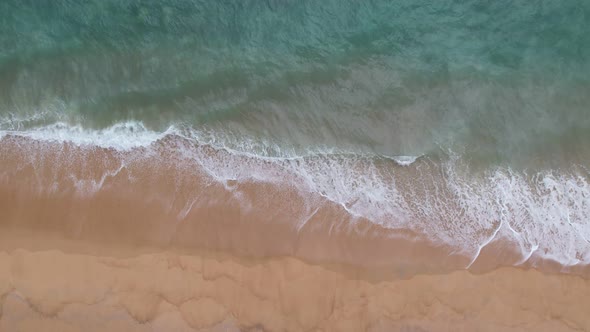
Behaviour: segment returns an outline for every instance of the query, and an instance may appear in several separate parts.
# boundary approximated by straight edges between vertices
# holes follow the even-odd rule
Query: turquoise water
[[[548,259],[570,267],[590,262],[590,2],[585,0],[557,1],[270,1],[114,1],[27,1],[5,0],[0,3],[0,187],[21,189],[22,207],[39,197],[70,206],[100,204],[101,197],[146,203],[170,217],[158,221],[158,236],[172,230],[179,221],[199,224],[202,216],[229,209],[243,222],[288,222],[297,233],[311,219],[337,228],[364,220],[394,231],[406,231],[469,257],[471,266],[488,245],[500,239],[509,241],[522,259],[514,265]],[[71,224],[82,225],[91,212],[80,208]],[[330,217],[318,220],[326,209]]]
[[[588,164],[590,156],[590,2],[584,1],[229,1],[1,1],[0,7],[0,130],[32,130],[58,122],[87,129],[102,129],[130,121],[142,123],[148,130],[163,132],[172,125],[201,131],[203,136],[229,147],[263,155],[300,155],[315,150],[395,156],[458,153],[477,166],[496,165],[552,168],[572,164]]]

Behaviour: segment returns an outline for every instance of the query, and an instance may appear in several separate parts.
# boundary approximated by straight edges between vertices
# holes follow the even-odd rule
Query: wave
[[[135,148],[148,146],[154,142],[175,131],[173,126],[167,131],[160,133],[149,130],[140,122],[128,122],[117,124],[105,129],[97,130],[88,130],[79,125],[72,126],[62,122],[59,122],[46,126],[39,127],[24,131],[2,131],[2,136],[10,135],[30,138],[39,141],[64,143],[68,142],[80,146],[94,146],[106,148],[113,148],[117,150],[124,151]]]
[[[409,166],[413,164],[419,158],[423,156],[394,156],[390,158],[401,166]]]
[[[237,145],[235,137],[231,137],[226,133],[210,130],[197,130],[184,125],[171,125],[165,130],[160,132],[148,129],[141,121],[128,121],[122,123],[118,123],[103,129],[88,129],[81,125],[70,125],[64,122],[59,122],[44,126],[35,127],[27,130],[0,130],[0,138],[8,135],[25,137],[40,141],[50,142],[69,143],[79,146],[93,146],[105,148],[110,148],[120,151],[125,151],[135,148],[148,147],[155,142],[167,136],[176,136],[191,140],[200,145],[205,144],[218,149],[222,149],[233,154],[238,154],[255,158],[282,159],[293,159],[317,156],[336,155],[369,158],[373,157],[386,158],[396,162],[399,166],[409,166],[422,156],[388,156],[380,154],[374,154],[323,146],[309,147],[303,154],[287,147],[282,147],[277,144],[264,139],[258,139],[246,136],[241,136]],[[41,119],[44,115],[39,115],[34,117],[20,120],[18,122],[26,122]]]
[[[23,192],[22,196],[79,199],[95,204],[110,195],[113,200],[132,201],[150,205],[158,219],[144,216],[166,235],[179,223],[201,223],[204,219],[258,223],[266,225],[287,225],[295,234],[314,225],[366,234],[359,225],[369,224],[387,235],[409,233],[436,246],[449,247],[448,254],[462,254],[464,267],[473,268],[497,249],[497,242],[508,241],[517,258],[509,260],[510,264],[528,264],[539,259],[550,260],[571,267],[590,263],[590,181],[584,168],[528,173],[500,167],[490,167],[481,172],[471,172],[459,156],[450,154],[444,159],[426,155],[418,157],[392,157],[331,151],[320,153],[313,151],[306,155],[288,155],[285,149],[269,154],[255,154],[259,147],[248,150],[243,148],[255,143],[246,140],[241,151],[224,146],[222,140],[211,139],[213,133],[173,126],[162,132],[151,131],[139,122],[126,122],[99,131],[59,123],[27,131],[4,131],[0,143],[0,186]],[[90,211],[77,211],[75,220],[89,220]],[[122,213],[117,219],[123,225],[130,223]]]

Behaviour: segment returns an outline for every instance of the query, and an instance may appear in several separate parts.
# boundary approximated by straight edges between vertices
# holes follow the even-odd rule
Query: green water
[[[0,5],[0,129],[26,131],[61,122],[91,130],[105,128],[126,121],[142,122],[149,130],[163,131],[172,125],[205,132],[208,137],[238,150],[254,149],[243,141],[261,141],[267,149],[255,149],[255,153],[275,155],[278,150],[297,153],[318,149],[380,155],[425,155],[451,151],[475,164],[556,167],[571,164],[589,164],[590,155],[590,2],[583,0],[561,1],[236,1],[67,1],[31,1],[3,0]]]

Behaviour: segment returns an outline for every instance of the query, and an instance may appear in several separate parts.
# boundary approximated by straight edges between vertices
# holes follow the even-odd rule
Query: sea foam
[[[231,183],[242,182],[267,183],[285,190],[295,190],[305,203],[303,208],[293,211],[293,221],[300,229],[325,200],[341,206],[349,215],[348,224],[364,219],[391,230],[411,230],[434,242],[455,247],[456,251],[472,257],[469,267],[476,261],[481,251],[496,240],[506,239],[515,244],[522,254],[521,264],[534,256],[553,260],[568,266],[590,263],[590,185],[586,176],[567,170],[543,171],[529,174],[504,167],[491,167],[475,174],[459,171],[464,168],[460,155],[438,160],[425,156],[418,157],[402,156],[389,158],[377,155],[357,155],[332,151],[324,154],[315,152],[304,155],[288,155],[284,157],[258,155],[253,151],[241,151],[227,145],[218,137],[214,139],[196,130],[173,126],[162,132],[150,130],[139,122],[127,122],[97,130],[59,123],[23,131],[2,131],[3,135],[18,136],[53,145],[68,142],[84,149],[97,147],[121,151],[121,161],[105,171],[102,177],[86,179],[81,172],[77,181],[79,189],[87,195],[93,191],[99,191],[107,178],[112,178],[129,165],[140,167],[142,155],[133,152],[138,148],[146,148],[169,157],[157,161],[166,167],[203,170],[213,182],[226,184],[225,189],[231,192],[237,187]],[[177,215],[184,217],[195,207],[199,197],[189,198]],[[42,160],[43,151],[34,150],[26,152],[32,156],[39,155],[35,160]],[[251,202],[244,202],[244,210],[257,208]],[[56,168],[65,167],[65,163],[50,166]],[[131,160],[126,154],[133,154],[135,159]],[[383,159],[393,161],[384,164]]]
[[[61,122],[22,131],[10,130],[0,131],[4,136],[9,135],[25,137],[40,141],[65,143],[66,142],[74,144],[78,146],[96,146],[104,148],[111,148],[122,151],[129,150],[135,148],[148,146],[159,139],[175,132],[176,128],[173,125],[163,132],[158,132],[147,129],[141,122],[130,121],[128,122],[120,123],[104,129],[87,129],[79,125],[71,125]]]

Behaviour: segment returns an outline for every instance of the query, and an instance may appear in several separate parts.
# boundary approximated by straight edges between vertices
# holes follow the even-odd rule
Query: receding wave
[[[564,267],[586,266],[590,261],[590,184],[588,170],[582,166],[528,173],[504,167],[489,167],[482,171],[472,171],[459,155],[449,153],[443,156],[386,156],[317,150],[306,155],[288,155],[286,151],[260,154],[260,145],[247,150],[248,142],[238,149],[225,147],[222,140],[213,140],[205,134],[185,128],[172,126],[162,133],[149,130],[139,122],[127,122],[99,130],[92,130],[60,123],[24,131],[4,131],[0,137],[0,175],[6,224],[34,222],[52,228],[54,223],[65,225],[71,237],[116,237],[116,234],[101,234],[101,223],[115,224],[114,230],[136,229],[128,240],[160,244],[202,245],[214,241],[216,246],[256,246],[254,232],[205,238],[196,231],[204,223],[235,224],[236,232],[246,225],[260,231],[278,232],[294,239],[302,232],[326,236],[353,236],[364,237],[366,246],[381,243],[385,248],[375,260],[375,264],[387,264],[417,252],[399,249],[400,241],[421,242],[440,251],[439,256],[458,257],[452,268],[476,267],[483,262],[493,265],[546,265],[547,260]],[[344,251],[325,249],[327,259],[346,262],[353,259],[352,249]],[[51,205],[52,209],[39,208],[34,212],[22,202],[38,206]],[[278,252],[273,248],[257,248],[254,252]],[[235,236],[239,245],[227,243]],[[44,219],[37,216],[30,213],[44,213]]]

